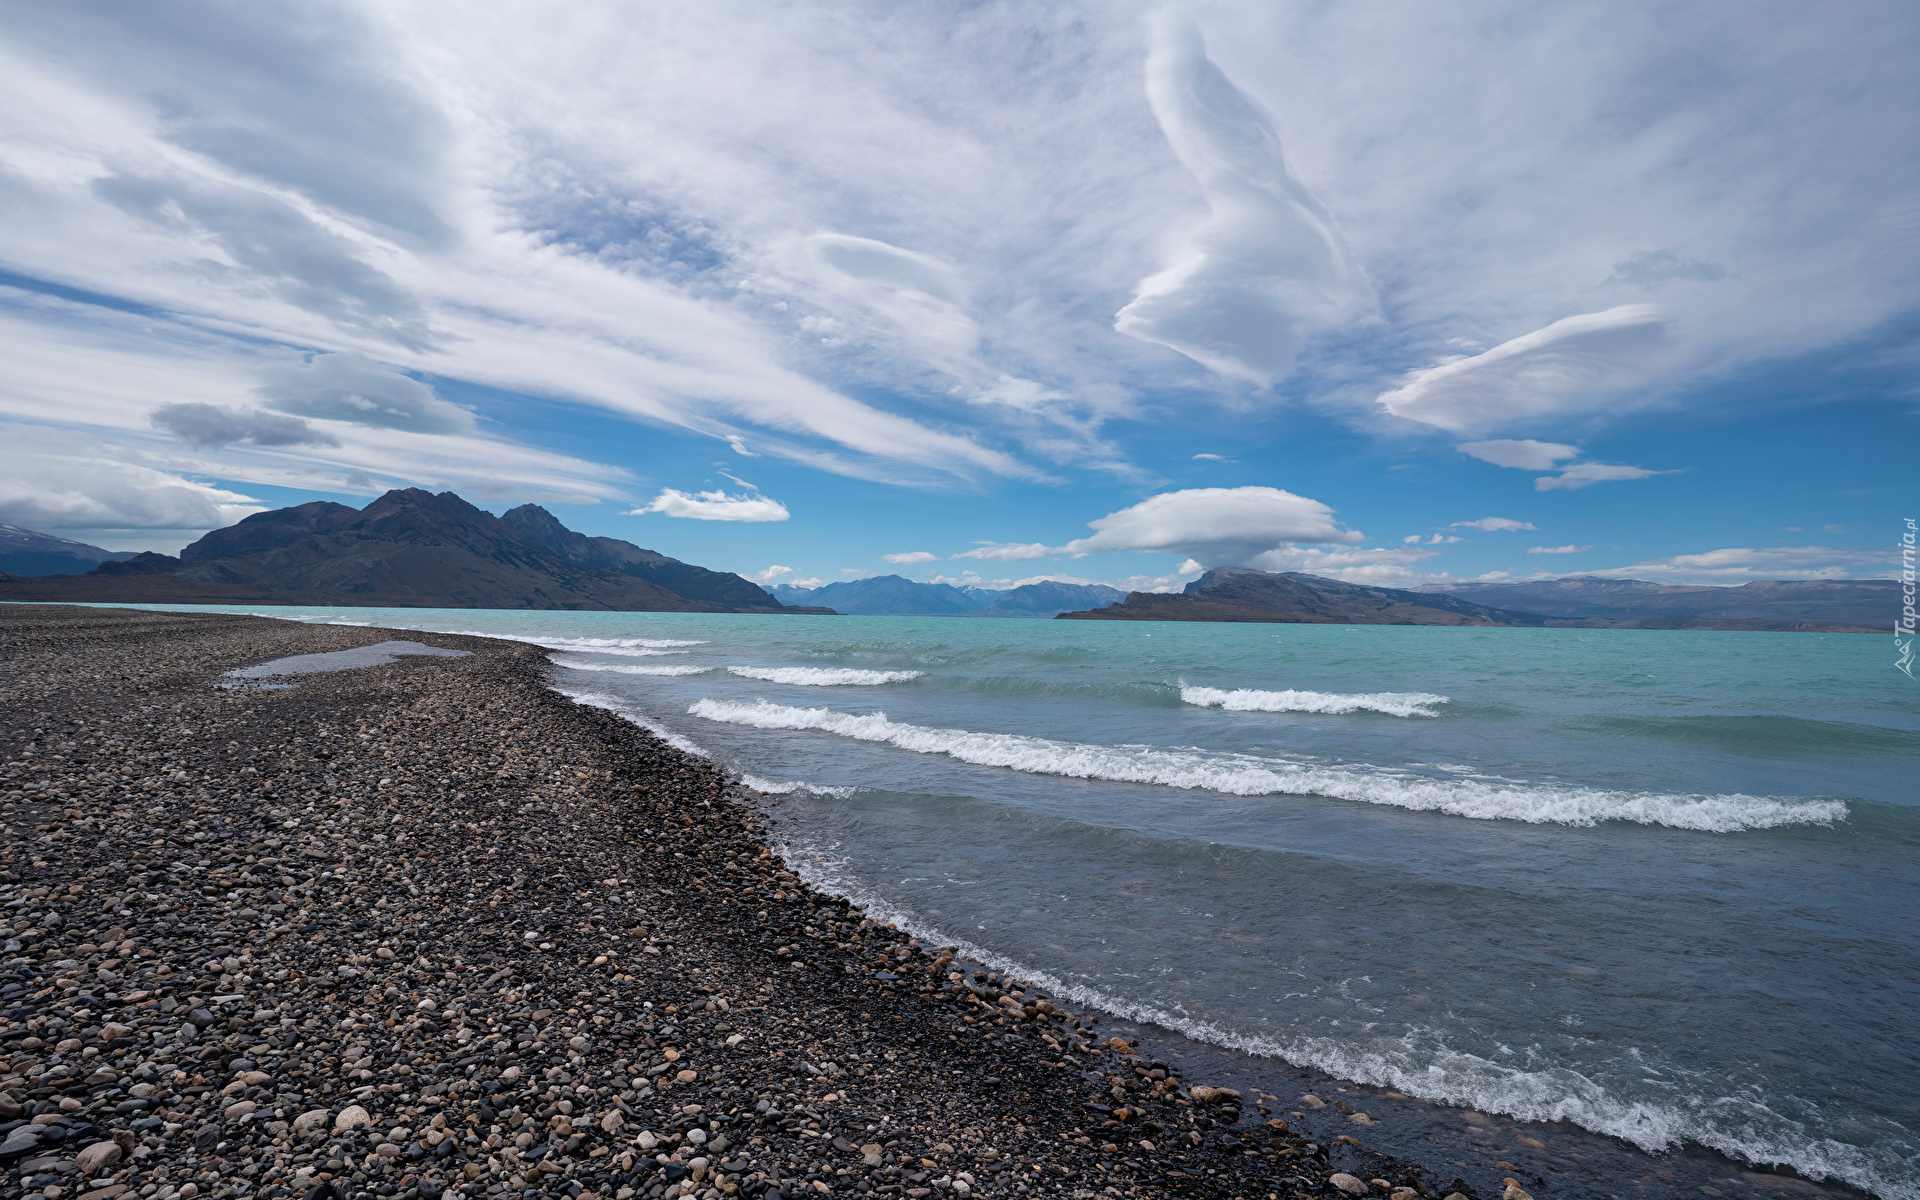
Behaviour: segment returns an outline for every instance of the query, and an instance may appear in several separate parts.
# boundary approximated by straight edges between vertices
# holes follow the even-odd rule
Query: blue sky
[[[324,497],[358,505],[390,486],[450,488],[496,511],[532,499],[570,525],[769,582],[828,581],[885,571],[994,586],[1043,576],[1175,588],[1204,566],[1246,565],[1405,586],[1586,572],[1689,583],[1884,575],[1911,498],[1920,234],[1920,26],[1906,4],[1124,4],[573,5],[303,4],[183,3],[14,6],[0,31],[0,521],[126,549],[169,550],[260,508]]]

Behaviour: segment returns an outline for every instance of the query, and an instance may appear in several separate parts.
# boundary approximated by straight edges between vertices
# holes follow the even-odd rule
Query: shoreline
[[[512,1063],[496,1052],[475,1061],[473,1048],[493,1030],[480,1015],[499,1014],[505,1030],[561,1021],[564,1006],[587,1041],[576,1052],[536,1054],[540,1041],[514,1053],[529,1069],[521,1081],[560,1066],[576,1106],[567,1123],[583,1137],[555,1182],[574,1182],[605,1200],[617,1200],[624,1186],[647,1198],[665,1181],[661,1164],[613,1172],[596,1168],[635,1152],[637,1130],[644,1126],[663,1139],[654,1152],[679,1150],[680,1162],[706,1157],[699,1191],[730,1180],[738,1194],[793,1194],[816,1178],[834,1191],[959,1195],[958,1180],[982,1195],[1345,1196],[1327,1181],[1337,1172],[1417,1186],[1421,1196],[1465,1195],[1474,1200],[1502,1196],[1508,1177],[1540,1196],[1667,1195],[1706,1184],[1722,1194],[1803,1198],[1860,1193],[1753,1170],[1692,1146],[1653,1158],[1610,1138],[1567,1127],[1483,1117],[1462,1127],[1463,1110],[1339,1080],[1322,1072],[1215,1047],[1172,1031],[1103,1014],[1077,1038],[1059,1020],[981,1024],[982,1010],[995,1006],[997,988],[961,1005],[919,997],[955,993],[927,983],[940,948],[913,946],[908,935],[867,923],[844,902],[811,890],[768,854],[767,805],[739,803],[742,787],[708,761],[674,750],[621,716],[569,700],[550,689],[545,649],[500,639],[403,631],[410,640],[475,652],[472,658],[405,659],[386,666],[301,678],[286,691],[216,691],[205,684],[222,671],[286,655],[387,641],[394,631],[370,627],[297,624],[266,618],[49,607],[42,614],[68,614],[65,625],[98,625],[93,651],[110,655],[112,646],[145,625],[170,630],[176,639],[207,641],[144,698],[150,711],[157,693],[176,731],[193,713],[173,714],[172,704],[202,712],[202,724],[238,707],[254,722],[319,721],[352,709],[358,722],[374,713],[391,734],[388,745],[360,743],[356,731],[342,757],[267,764],[247,737],[239,739],[248,762],[212,755],[188,784],[137,785],[143,804],[159,797],[195,810],[174,816],[179,824],[288,810],[284,788],[306,788],[291,798],[304,817],[303,795],[317,791],[339,826],[363,831],[362,845],[331,864],[310,856],[312,821],[279,836],[283,844],[255,857],[277,872],[296,860],[308,875],[279,895],[284,910],[270,921],[291,928],[265,934],[271,962],[293,973],[289,981],[330,979],[331,992],[301,990],[284,1004],[342,1008],[358,992],[366,1004],[368,980],[395,979],[402,995],[374,1001],[399,1029],[413,1025],[404,1048],[350,1047],[338,1038],[296,1041],[271,1056],[236,1031],[224,1046],[234,1056],[258,1059],[246,1069],[289,1074],[288,1060],[315,1083],[294,1100],[270,1097],[281,1114],[266,1126],[324,1108],[333,1116],[362,1088],[396,1085],[434,1066],[462,1105],[422,1108],[418,1101],[389,1108],[416,1141],[395,1157],[403,1163],[424,1144],[415,1125],[438,1114],[454,1124],[479,1116],[475,1096],[499,1116],[515,1106],[535,1115],[551,1105],[494,1102],[520,1093],[492,1091]],[[701,1154],[687,1139],[665,1141],[675,1125],[690,1134],[690,1117],[712,1122],[705,1113],[668,1117],[666,1101],[687,1094],[648,1088],[643,1073],[670,1066],[652,1077],[694,1068],[702,1107],[730,1110],[709,1134],[732,1137],[729,1152]],[[260,1169],[238,1196],[312,1191],[327,1158],[296,1162],[309,1144],[295,1136],[265,1167],[262,1147],[251,1150]],[[197,992],[171,985],[176,1001],[232,996],[219,1018],[285,991],[264,967],[246,967],[255,981],[243,989],[228,977],[172,976],[199,985]],[[517,1190],[494,1185],[523,1175],[485,1173],[471,1185],[429,1159],[420,1179],[391,1193],[407,1200],[430,1194],[434,1178],[475,1196]],[[822,1141],[785,1128],[801,1104],[819,1133],[838,1133],[850,1150],[825,1153],[825,1173],[811,1169],[816,1155],[791,1151]],[[1170,1067],[1178,1079],[1237,1089],[1243,1104],[1175,1084],[1114,1092],[1114,1081],[1141,1081],[1143,1072]],[[203,1102],[170,1118],[183,1126],[141,1161],[166,1162],[200,1120],[220,1121],[214,1106]],[[19,1185],[18,1164],[35,1160],[33,1154],[0,1163],[13,1173],[5,1196],[45,1194]],[[717,999],[745,1019],[736,1022],[711,1009],[692,1019],[677,1014]],[[115,913],[138,947],[163,937]],[[94,685],[139,709],[127,680]],[[313,1058],[319,1045],[365,1051],[358,1059]],[[450,897],[449,887],[459,892],[439,915],[417,908],[421,897]],[[613,1131],[572,1119],[588,1112],[620,1117]],[[132,1192],[156,1197],[186,1177],[170,1170],[168,1182],[148,1192],[149,1176]],[[160,1079],[161,1092],[221,1082],[201,1068],[202,1084]],[[116,1017],[145,1037],[168,1022]],[[343,938],[355,962],[330,973],[323,965],[339,953]],[[1138,1054],[1117,1054],[1106,1041],[1116,1034],[1138,1043]],[[77,821],[98,820],[98,805],[124,802],[92,796]],[[364,954],[368,940],[386,940],[395,959]],[[570,826],[560,843],[538,832],[542,822]],[[828,1042],[803,1026],[825,1020],[840,1041]],[[146,866],[163,867],[173,860],[177,839],[166,839],[165,851]],[[464,1148],[453,1159],[505,1165],[497,1153],[469,1156]],[[56,873],[51,865],[14,889],[45,885]],[[406,1052],[436,1059],[415,1071],[398,1060]],[[770,1123],[752,1108],[768,1097],[780,1116]],[[695,1031],[704,1022],[710,1033],[747,1038],[735,1047]],[[380,920],[381,913],[414,903],[405,921]],[[490,1127],[470,1123],[479,1149],[493,1136]],[[157,987],[139,1010],[145,1014],[168,997]],[[425,1020],[436,1028],[421,1033],[422,998],[436,1004]],[[368,1080],[340,1080],[342,1070],[373,1070]],[[4,867],[18,871],[17,843],[10,842]],[[172,955],[206,956],[186,945],[163,947]],[[882,1146],[877,1165],[858,1152],[865,1145]],[[342,913],[362,913],[357,929],[338,924]],[[662,821],[683,822],[669,839],[657,831]],[[225,742],[207,733],[196,742],[219,751]],[[302,755],[322,740],[310,731],[299,744]],[[0,989],[16,966],[0,957]],[[99,1189],[64,1187],[63,1197],[86,1196]],[[430,711],[403,722],[398,717],[424,703]],[[406,1093],[398,1086],[360,1100],[388,1098]],[[986,965],[955,960],[949,966],[986,972]],[[1337,1104],[1372,1116],[1355,1123]],[[477,748],[486,752],[484,771],[469,760]],[[369,1139],[353,1146],[362,1170]],[[5,813],[10,834],[21,822],[18,811]],[[219,872],[216,856],[208,864],[194,879]],[[1368,1184],[1365,1194],[1386,1197],[1390,1189]],[[701,1071],[715,1068],[721,1081],[710,1086]],[[1308,1093],[1326,1104],[1318,1109],[1297,1098]],[[569,919],[550,915],[560,905],[574,909]],[[405,873],[393,870],[397,855],[407,855]],[[679,1056],[668,1064],[662,1051],[671,1043]],[[1290,1127],[1282,1134],[1263,1124],[1271,1119]],[[219,1186],[197,1186],[200,1195],[219,1195]],[[241,943],[232,928],[214,938]],[[1497,1132],[1500,1150],[1480,1144]],[[344,1009],[318,1024],[354,1016]],[[370,1174],[363,1190],[386,1178]],[[530,816],[536,829],[515,828]],[[389,767],[396,753],[409,765]],[[454,720],[434,719],[450,707]],[[204,1035],[187,1043],[204,1050]],[[244,1160],[216,1153],[228,1165]],[[410,957],[418,949],[430,966]],[[604,880],[626,880],[609,890]]]
[[[1341,1196],[1326,1149],[1260,1121],[1238,1095],[1194,1087],[1053,1013],[1018,1016],[990,990],[956,1002],[937,951],[803,886],[764,846],[762,814],[729,798],[731,779],[615,715],[577,705],[547,688],[544,650],[498,639],[408,632],[410,638],[471,657],[406,657],[385,666],[303,676],[292,689],[214,688],[220,673],[289,655],[349,649],[387,640],[391,631],[233,616],[17,606],[0,632],[11,669],[0,699],[17,720],[6,738],[4,894],[27,901],[0,970],[8,1027],[0,1033],[0,1159],[7,1197],[354,1197],[592,1193],[598,1200],[705,1195]],[[1449,1182],[1382,1160],[1383,1179],[1439,1198]]]

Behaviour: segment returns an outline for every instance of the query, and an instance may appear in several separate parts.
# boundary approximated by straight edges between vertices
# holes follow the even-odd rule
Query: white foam
[[[1522,1069],[1450,1049],[1429,1030],[1411,1030],[1385,1050],[1364,1048],[1333,1038],[1300,1034],[1278,1037],[1247,1033],[1190,1014],[1184,1006],[1130,997],[1033,967],[979,945],[865,887],[846,870],[848,862],[829,847],[804,842],[774,846],[786,866],[814,890],[847,899],[869,919],[898,926],[926,945],[954,947],[960,957],[1031,985],[1058,1001],[1064,999],[1137,1022],[1172,1029],[1194,1040],[1309,1067],[1333,1076],[1404,1092],[1423,1099],[1539,1122],[1569,1121],[1597,1133],[1622,1138],[1653,1154],[1693,1141],[1754,1164],[1791,1164],[1804,1178],[1838,1178],[1888,1200],[1920,1200],[1898,1146],[1885,1151],[1819,1137],[1756,1099],[1680,1094],[1654,1102],[1618,1097],[1590,1077],[1569,1068]]]
[[[653,666],[595,663],[559,658],[551,658],[554,664],[568,669],[581,671],[651,676],[679,677],[706,673],[717,669],[713,667],[691,666]]]
[[[729,666],[726,670],[737,676],[777,683],[808,686],[873,686],[907,681],[924,675],[919,671],[879,671],[844,668],[814,668],[802,667],[768,668],[740,666]]]
[[[1747,796],[1619,792],[1565,785],[1434,777],[1378,768],[1326,765],[1184,748],[1074,743],[1020,735],[937,728],[894,722],[881,713],[858,715],[827,709],[705,699],[690,706],[689,714],[716,721],[770,729],[818,730],[922,753],[947,755],[962,761],[1041,774],[1206,790],[1241,796],[1285,794],[1311,795],[1474,818],[1589,826],[1605,821],[1623,821],[1701,831],[1724,832],[1802,824],[1829,824],[1848,815],[1844,802]]]
[[[779,781],[769,780],[750,774],[741,774],[741,782],[746,786],[766,794],[783,795],[797,792],[841,798],[853,795],[858,789],[851,786],[826,786],[797,781]]]
[[[1373,711],[1401,717],[1434,717],[1431,706],[1448,703],[1449,697],[1423,693],[1391,693],[1345,694],[1293,690],[1267,691],[1248,689],[1227,690],[1183,685],[1180,696],[1185,703],[1203,707],[1217,707],[1227,711],[1291,712],[1343,714],[1359,711]]]
[[[555,686],[553,690],[581,704],[610,711],[647,730],[674,748],[695,756],[711,758],[711,753],[695,743],[631,710],[619,698]]]

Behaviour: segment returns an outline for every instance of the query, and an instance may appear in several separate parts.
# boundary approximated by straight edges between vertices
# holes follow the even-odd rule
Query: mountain
[[[1065,611],[1105,604],[1123,599],[1125,594],[1117,589],[1103,585],[1083,585],[1044,581],[989,594],[996,596],[988,605],[969,615],[980,617],[1019,618],[1049,618]]]
[[[86,575],[0,581],[0,600],[204,603],[323,604],[370,606],[733,612],[793,612],[744,580],[691,566],[613,539],[588,539],[566,530],[542,510],[527,505],[512,522],[494,517],[451,492],[390,491],[358,512],[339,505],[312,504],[255,516],[194,543],[177,558],[149,553],[102,565]],[[706,595],[688,596],[635,572],[675,575]],[[748,603],[727,603],[714,595],[733,596]],[[619,559],[633,570],[602,565]]]
[[[132,552],[112,552],[81,542],[29,530],[12,525],[0,524],[0,571],[13,576],[29,577],[87,573],[103,562],[118,561],[134,557]]]
[[[1351,584],[1302,573],[1269,573],[1237,568],[1212,569],[1180,594],[1131,593],[1122,602],[1091,611],[1063,612],[1055,619],[1498,626],[1544,625],[1545,617],[1491,608],[1444,595]]]
[[[1459,584],[1450,590],[1481,603],[1534,612],[1569,621],[1596,621],[1641,628],[1764,628],[1792,630],[1811,626],[1840,630],[1881,631],[1889,629],[1902,603],[1899,583],[1893,580],[1757,581],[1734,587],[1662,584],[1646,581],[1580,576],[1520,583]]]
[[[1646,582],[1595,579],[1546,581],[1536,584],[1463,586],[1453,592],[1417,591],[1356,585],[1300,573],[1276,574],[1232,568],[1211,571],[1178,595],[1132,593],[1121,603],[1093,611],[1061,613],[1060,619],[1399,624],[1772,631],[1877,632],[1887,627],[1897,609],[1898,586],[1892,581],[1799,581],[1751,583],[1739,588],[1681,587]]]
[[[812,605],[826,605],[838,612],[853,615],[964,615],[985,607],[986,601],[993,593],[977,594],[979,589],[963,590],[950,585],[918,583],[897,575],[886,575],[830,584],[807,593],[805,599]]]
[[[763,589],[772,595],[783,604],[792,605],[805,604],[819,588],[798,586],[791,584],[765,584]]]
[[[316,501],[292,507],[253,514],[228,527],[212,531],[182,550],[179,557],[182,562],[201,562],[234,555],[288,547],[305,535],[330,533],[360,516],[359,510],[335,502]]]
[[[689,564],[621,540],[604,537],[589,537],[566,529],[547,510],[529,503],[502,514],[501,522],[575,565],[589,569],[612,570],[648,581],[686,597],[747,609],[776,609],[784,606],[773,595],[736,574],[719,572]]]

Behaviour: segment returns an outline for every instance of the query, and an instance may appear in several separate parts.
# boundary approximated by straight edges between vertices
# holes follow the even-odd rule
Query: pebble
[[[263,691],[214,687],[223,672],[275,658],[367,646],[388,632],[234,616],[14,605],[0,610],[0,904],[27,900],[0,965],[0,1119],[66,1121],[57,1147],[45,1122],[8,1131],[0,1162],[47,1158],[68,1194],[138,1193],[152,1200],[509,1200],[530,1189],[580,1200],[655,1200],[690,1190],[766,1198],[829,1193],[1011,1197],[1346,1195],[1323,1149],[1286,1130],[1243,1123],[1240,1092],[1190,1083],[1019,980],[957,976],[953,951],[926,945],[795,878],[768,846],[762,797],[614,715],[578,706],[548,689],[545,651],[525,644],[451,635],[417,635],[471,657],[420,657]],[[1412,1164],[1393,1183],[1440,1191]]]

